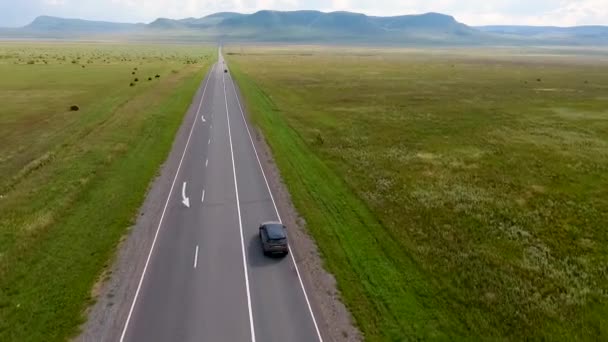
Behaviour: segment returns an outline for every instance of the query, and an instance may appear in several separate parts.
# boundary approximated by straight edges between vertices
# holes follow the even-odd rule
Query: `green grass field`
[[[342,296],[368,341],[435,340],[608,340],[608,51],[492,50],[391,50],[233,47],[225,50],[255,123],[262,129],[296,206],[321,250],[327,269],[336,276]]]
[[[157,45],[142,46],[101,44],[0,43],[0,212],[0,341],[62,341],[76,333],[86,307],[91,301],[91,289],[110,260],[120,239],[134,221],[137,210],[143,201],[147,188],[167,156],[175,134],[206,70],[216,58],[214,49],[189,46]],[[70,111],[72,105],[78,105],[79,111]]]

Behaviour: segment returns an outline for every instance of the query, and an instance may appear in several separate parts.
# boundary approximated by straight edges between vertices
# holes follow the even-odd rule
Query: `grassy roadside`
[[[607,55],[589,56],[576,52],[550,51],[454,50],[439,51],[405,50],[325,49],[310,47],[240,47],[225,50],[256,124],[262,129],[296,205],[323,254],[328,270],[335,274],[344,299],[368,340],[457,339],[521,340],[526,339],[572,340],[603,340],[607,336],[608,284],[606,277],[608,235],[603,227],[608,220],[608,131],[606,85]]]
[[[83,311],[91,301],[91,288],[114,253],[118,242],[132,223],[149,185],[168,153],[178,128],[197,88],[211,62],[212,50],[164,46],[146,47],[115,47],[71,45],[63,48],[65,54],[73,53],[64,64],[59,56],[47,64],[0,64],[8,78],[0,82],[0,87],[13,95],[0,114],[7,131],[3,133],[2,188],[0,206],[0,341],[62,341],[72,335],[83,320]],[[2,47],[15,52],[14,61],[32,50],[28,47]],[[77,56],[92,60],[84,66],[69,61]],[[67,106],[75,103],[81,106],[80,112],[66,112]],[[45,52],[48,59],[60,50],[50,46]],[[136,86],[128,86],[135,76],[141,78]],[[32,106],[25,106],[28,95]]]
[[[428,280],[417,268],[413,260],[402,250],[369,210],[352,192],[337,175],[310,150],[297,132],[290,127],[270,98],[256,84],[252,79],[242,72],[237,63],[231,63],[231,71],[240,87],[253,120],[262,130],[298,211],[306,220],[308,228],[320,249],[327,268],[338,280],[339,290],[368,341],[378,341],[420,338],[427,339],[446,339],[445,331],[465,335],[465,329],[441,309],[433,299],[433,294],[425,285]]]

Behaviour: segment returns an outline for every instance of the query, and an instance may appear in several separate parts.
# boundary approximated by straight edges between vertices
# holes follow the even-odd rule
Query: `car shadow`
[[[250,267],[263,267],[272,266],[278,264],[282,262],[284,258],[283,256],[265,256],[262,249],[260,238],[256,235],[250,239],[248,244],[247,253],[248,263]]]

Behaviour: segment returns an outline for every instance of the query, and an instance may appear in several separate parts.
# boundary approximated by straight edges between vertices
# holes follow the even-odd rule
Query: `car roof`
[[[264,222],[260,225],[266,226],[264,225],[268,225],[275,224],[282,225],[282,223],[278,221],[267,221],[265,222]]]
[[[276,239],[282,239],[286,238],[286,233],[285,235],[284,226],[280,223],[276,222],[273,222],[269,223],[265,223],[264,226],[266,230],[269,239],[275,240]]]

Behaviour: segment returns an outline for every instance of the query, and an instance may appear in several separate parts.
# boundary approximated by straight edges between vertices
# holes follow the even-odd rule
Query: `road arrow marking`
[[[201,119],[203,123],[207,121],[206,120],[204,116],[201,116]]]
[[[194,262],[193,266],[196,270],[197,267],[197,263],[198,257],[199,246],[197,244],[195,250]]]
[[[182,192],[182,202],[185,206],[189,208],[190,206],[190,202],[188,197],[186,197],[186,187],[187,183],[185,182],[183,183]]]

